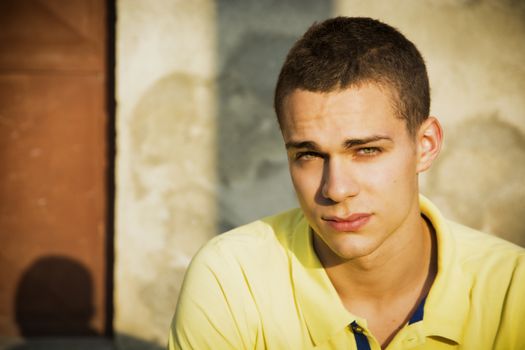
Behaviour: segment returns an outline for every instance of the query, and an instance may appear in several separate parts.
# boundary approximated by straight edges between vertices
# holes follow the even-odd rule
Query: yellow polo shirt
[[[379,350],[380,346],[368,329],[366,320],[347,312],[312,248],[311,231],[300,209],[295,209],[284,213],[257,221],[216,237],[203,247],[193,260],[185,277],[169,336],[169,349],[363,349]],[[405,327],[400,330],[386,349],[491,349],[525,349],[525,252],[522,248],[497,238],[445,220],[431,202],[421,196],[421,212],[433,223],[437,236],[438,273],[427,297]]]

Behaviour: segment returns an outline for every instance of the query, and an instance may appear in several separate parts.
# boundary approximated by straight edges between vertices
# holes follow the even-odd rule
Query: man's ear
[[[429,117],[421,124],[416,137],[418,157],[417,172],[420,173],[427,170],[432,164],[438,155],[441,149],[443,133],[439,121],[434,117]]]

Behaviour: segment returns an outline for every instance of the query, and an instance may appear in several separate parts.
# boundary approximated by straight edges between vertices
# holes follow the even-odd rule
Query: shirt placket
[[[360,325],[357,321],[353,321],[349,326],[353,333],[356,345],[357,350],[379,350],[381,349],[377,341],[371,334],[367,329]]]

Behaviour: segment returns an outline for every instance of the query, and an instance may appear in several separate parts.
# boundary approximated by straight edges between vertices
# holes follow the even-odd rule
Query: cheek
[[[321,180],[320,176],[314,167],[296,167],[292,165],[290,168],[291,179],[297,195],[301,202],[307,201],[305,202],[313,201],[320,185]]]
[[[400,190],[406,191],[406,189],[416,183],[416,164],[411,158],[397,157],[391,157],[381,162],[375,163],[369,166],[361,177],[364,181],[363,186],[371,191],[380,191],[384,193],[391,193]]]

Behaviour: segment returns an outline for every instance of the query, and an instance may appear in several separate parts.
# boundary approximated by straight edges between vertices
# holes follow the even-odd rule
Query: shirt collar
[[[291,271],[298,310],[303,316],[312,341],[316,346],[324,342],[356,320],[366,326],[366,321],[353,315],[346,310],[313,249],[311,230],[303,215],[291,235]],[[437,256],[438,272],[426,300],[424,308],[423,330],[426,336],[442,337],[461,344],[461,335],[468,311],[469,301],[470,284],[462,273],[456,256],[454,239],[446,221],[436,207],[427,199],[421,195],[420,200],[421,211],[431,222],[435,230],[437,238]]]
[[[462,340],[462,334],[469,310],[469,296],[472,283],[463,272],[457,255],[455,237],[451,231],[448,223],[437,208],[425,196],[420,196],[420,205],[421,211],[431,222],[436,232],[437,244],[437,275],[429,292],[425,306],[424,329],[426,336],[443,337],[460,344]]]

